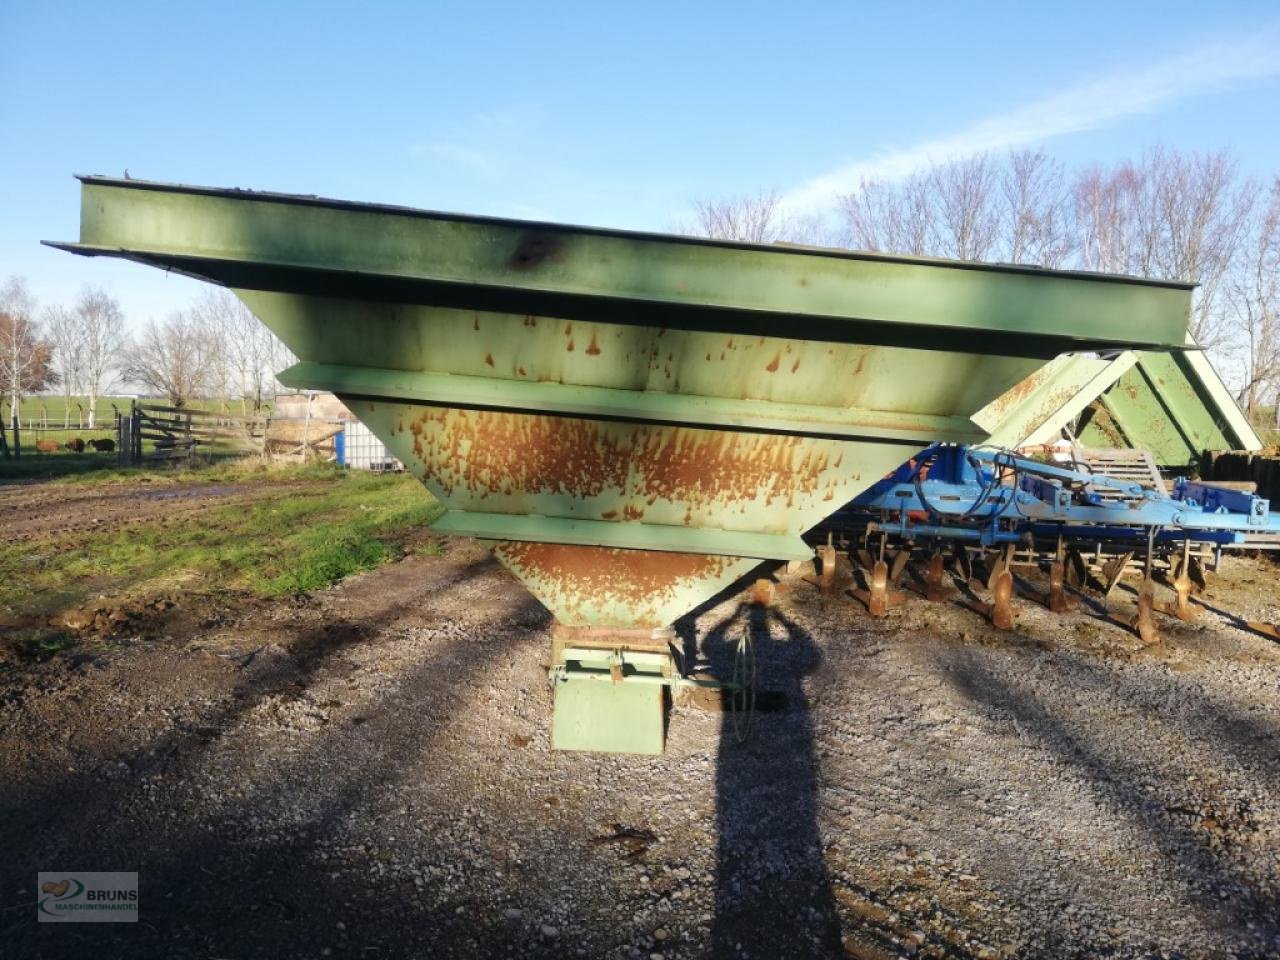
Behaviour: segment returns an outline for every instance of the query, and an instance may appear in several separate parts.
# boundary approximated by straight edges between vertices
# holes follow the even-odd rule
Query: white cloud
[[[431,156],[460,167],[474,173],[488,175],[495,173],[500,169],[500,162],[497,156],[487,151],[452,142],[439,141],[430,143],[413,145],[410,152],[415,156]]]
[[[1209,93],[1280,74],[1280,30],[1273,24],[1234,41],[1218,41],[1140,69],[1114,73],[1079,84],[1061,92],[984,119],[967,128],[905,148],[885,150],[830,170],[788,191],[783,198],[784,207],[797,213],[827,208],[835,195],[855,190],[862,179],[900,179],[934,162],[1043,142],[1051,138],[1098,128],[1129,116],[1151,112],[1166,104],[1194,94]]]
[[[531,105],[516,104],[475,113],[454,124],[441,138],[412,144],[409,149],[412,156],[433,158],[480,176],[492,176],[503,171],[507,164],[506,158],[518,152],[517,147],[527,141],[541,119],[541,110]]]

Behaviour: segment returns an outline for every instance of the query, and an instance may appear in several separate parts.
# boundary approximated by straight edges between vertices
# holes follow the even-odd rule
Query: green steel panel
[[[555,749],[614,753],[618,752],[654,755],[663,753],[665,723],[662,686],[648,683],[614,683],[583,679],[556,682],[554,689],[554,707],[552,729],[552,745]]]
[[[1230,449],[1255,451],[1262,449],[1263,443],[1238,404],[1235,398],[1203,352],[1189,335],[1189,344],[1191,348],[1179,354],[1180,362],[1189,379],[1200,387],[1207,407],[1215,413],[1217,425],[1221,427]]]
[[[759,559],[801,560],[813,557],[813,550],[798,536],[640,523],[624,523],[599,520],[577,520],[555,517],[472,512],[451,509],[432,523],[435,532],[494,540],[516,540],[661,551],[734,555]]]
[[[1259,440],[1211,365],[1198,349],[1164,353],[1140,352],[1138,362],[1100,397],[1101,410],[1093,410],[1080,434],[1081,443],[1091,446],[1129,446],[1151,450],[1159,466],[1171,470],[1186,470],[1193,466],[1205,449],[1260,449]]]
[[[772,247],[350,204],[312,198],[88,177],[83,179],[80,244],[62,246],[87,255],[125,256],[241,288],[297,292],[648,325],[660,313],[664,326],[786,334],[797,338],[875,343],[917,341],[919,346],[953,350],[975,333],[1004,336],[988,351],[1048,357],[1064,349],[1118,345],[1181,346],[1189,313],[1191,286],[1107,276],[796,247]],[[920,327],[934,332],[919,341]]]
[[[988,444],[1009,448],[1052,442],[1060,436],[1062,428],[1068,425],[1137,361],[1137,353],[1125,351],[1115,357],[1107,359],[1081,354],[1063,355],[1053,360],[974,415],[972,421],[990,431]]]
[[[783,434],[847,437],[881,438],[923,446],[936,441],[977,442],[987,435],[966,417],[895,413],[891,411],[703,396],[686,393],[627,390],[549,382],[439,373],[418,372],[302,362],[278,374],[279,382],[295,389],[319,389],[353,397],[368,397],[462,407],[578,416],[588,418],[612,417],[628,420],[724,428],[745,428]]]

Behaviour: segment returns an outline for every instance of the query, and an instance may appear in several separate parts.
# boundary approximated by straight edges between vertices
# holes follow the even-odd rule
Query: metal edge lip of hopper
[[[382,208],[307,204],[286,230],[280,223],[282,201],[234,191],[175,191],[134,181],[87,181],[82,200],[81,243],[52,245],[80,254],[130,257],[232,286],[408,302],[652,325],[657,314],[665,326],[768,334],[770,324],[786,323],[788,335],[802,339],[894,343],[929,349],[973,348],[972,337],[978,330],[1000,336],[998,353],[1046,357],[1063,350],[1107,346],[1182,346],[1189,306],[1186,286],[946,261],[885,259],[796,248],[688,242],[689,238],[558,228],[543,236],[522,221],[434,216]]]
[[[535,542],[551,542],[575,546],[598,546],[640,550],[734,556],[765,560],[803,560],[813,557],[813,550],[797,535],[773,534],[702,527],[695,528],[670,525],[565,518],[561,517],[468,511],[450,509],[431,524],[434,531],[447,534],[469,536],[487,540],[513,540]]]
[[[124,187],[132,189],[312,206],[371,213],[383,213],[462,222],[479,223],[623,238],[677,242],[692,245],[783,253],[799,253],[835,258],[939,266],[963,269],[1025,274],[1192,290],[1198,285],[1188,281],[1172,281],[1131,275],[1082,270],[1061,270],[1015,263],[952,260],[947,258],[846,249],[794,243],[762,243],[586,225],[462,213],[376,202],[352,201],[306,194],[298,194],[242,188],[226,188],[90,174],[73,174],[82,184]]]
[[[464,280],[420,279],[401,275],[285,264],[265,264],[227,257],[193,256],[83,243],[41,241],[45,246],[82,256],[124,259],[190,278],[232,288],[328,296],[344,299],[440,305],[498,313],[528,312],[536,315],[598,322],[653,326],[653,316],[662,314],[664,327],[774,337],[783,324],[794,339],[905,347],[943,352],[972,352],[974,333],[1000,337],[1000,355],[1049,359],[1065,351],[1124,349],[1133,345],[1132,338],[1035,333],[1006,328],[973,329],[962,325],[915,324],[878,317],[846,317],[804,312],[781,312],[740,305],[727,307],[656,298],[616,300],[604,295],[558,292]],[[1141,345],[1156,348],[1166,345],[1149,339]],[[932,265],[926,261],[904,261],[917,266]]]
[[[921,441],[926,445],[940,439],[976,442],[987,436],[965,418],[743,399],[725,398],[459,375],[301,362],[277,375],[283,385],[300,389],[322,389],[349,397],[378,400],[390,399],[476,409],[496,409],[570,416],[845,439],[872,439],[912,446]]]

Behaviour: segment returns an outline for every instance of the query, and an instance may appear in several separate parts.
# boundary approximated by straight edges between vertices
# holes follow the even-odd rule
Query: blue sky
[[[819,208],[844,184],[865,173],[897,175],[929,159],[1018,145],[1041,146],[1070,164],[1115,161],[1159,142],[1182,149],[1230,149],[1250,175],[1280,172],[1280,3],[879,4],[804,3],[298,4],[64,4],[0,1],[0,274],[24,274],[41,302],[72,299],[86,282],[116,294],[134,324],[188,304],[197,284],[128,263],[84,260],[39,247],[38,240],[77,238],[79,172],[285,191],[462,211],[650,229],[670,228],[694,199],[776,188],[798,207]]]

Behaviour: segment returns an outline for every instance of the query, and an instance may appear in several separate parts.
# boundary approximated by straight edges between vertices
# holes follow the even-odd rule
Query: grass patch
[[[411,476],[346,472],[334,467],[281,467],[241,462],[158,477],[155,482],[257,482],[282,488],[248,503],[243,502],[86,537],[72,534],[0,546],[0,613],[22,617],[52,612],[92,593],[146,594],[148,583],[183,580],[185,589],[208,595],[223,591],[245,591],[268,598],[311,591],[405,555],[413,538],[444,509]],[[139,482],[137,474],[97,477],[92,483]]]
[[[44,660],[68,649],[75,645],[75,638],[63,631],[45,628],[18,630],[8,638],[10,646],[19,657],[30,660]]]
[[[56,453],[44,454],[26,449],[25,441],[21,457],[15,458],[0,457],[0,480],[39,480],[91,474],[102,471],[110,471],[117,467],[116,454],[91,452],[79,453],[60,451]]]
[[[417,546],[413,551],[414,556],[432,558],[444,556],[447,552],[446,544],[444,540],[436,539],[431,539]]]

